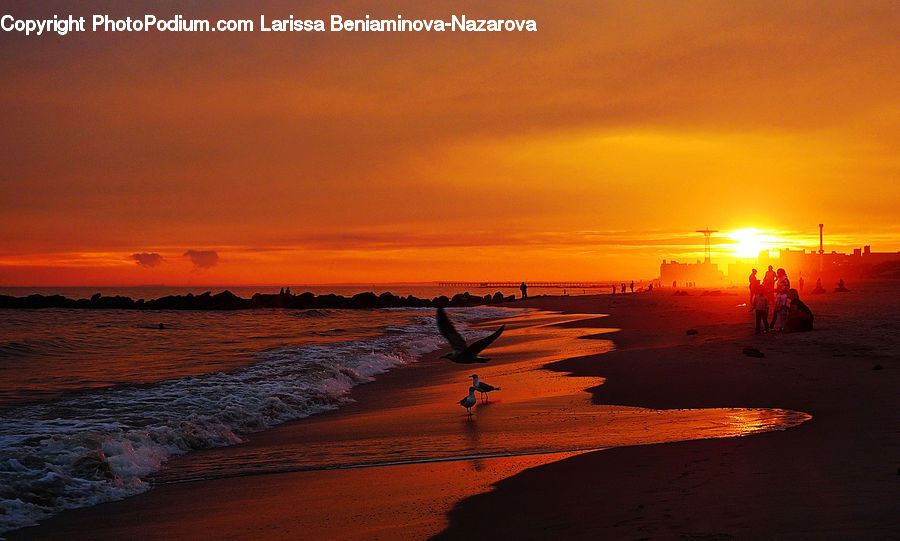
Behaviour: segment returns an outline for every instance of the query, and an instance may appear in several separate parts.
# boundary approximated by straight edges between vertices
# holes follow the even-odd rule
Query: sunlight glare
[[[736,243],[731,248],[733,255],[742,258],[756,258],[760,251],[773,249],[776,242],[776,237],[754,228],[743,228],[731,232],[726,236]]]

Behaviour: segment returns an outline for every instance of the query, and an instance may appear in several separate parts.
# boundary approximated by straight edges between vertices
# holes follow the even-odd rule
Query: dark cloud
[[[197,268],[207,269],[216,265],[219,258],[217,252],[210,250],[204,251],[192,250],[188,250],[183,255],[190,258],[196,269]]]
[[[135,253],[130,256],[139,265],[146,268],[152,268],[162,263],[164,259],[159,253],[149,253],[144,252],[140,253]]]

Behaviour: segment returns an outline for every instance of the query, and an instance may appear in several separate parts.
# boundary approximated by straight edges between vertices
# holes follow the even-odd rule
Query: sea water
[[[285,422],[337,408],[349,401],[349,389],[395,366],[408,363],[444,344],[436,329],[432,309],[336,310],[262,310],[221,312],[94,310],[47,309],[43,310],[0,310],[0,532],[28,525],[66,509],[88,506],[147,491],[147,476],[159,470],[168,458],[194,450],[238,444],[246,435]],[[483,307],[450,310],[461,330],[475,320],[510,315],[510,310]]]

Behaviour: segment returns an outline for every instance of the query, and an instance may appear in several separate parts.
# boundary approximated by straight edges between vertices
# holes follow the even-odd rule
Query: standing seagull
[[[484,382],[480,381],[477,374],[473,374],[469,377],[473,378],[473,386],[477,391],[481,393],[481,398],[484,400],[490,391],[501,390],[499,387],[495,387],[491,385]]]
[[[481,357],[477,355],[498,338],[505,328],[505,325],[501,326],[498,330],[486,337],[473,342],[471,345],[467,345],[465,341],[455,328],[443,309],[438,307],[437,316],[437,323],[440,332],[450,344],[452,348],[452,352],[444,355],[440,358],[447,358],[454,362],[464,364],[488,362],[490,358]]]
[[[475,391],[476,391],[475,387],[469,387],[469,394],[458,403],[467,409],[467,415],[472,416],[471,409],[475,404],[476,402]]]

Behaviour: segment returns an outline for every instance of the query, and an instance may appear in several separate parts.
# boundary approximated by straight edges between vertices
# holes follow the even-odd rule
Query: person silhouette
[[[617,289],[616,285],[612,285],[612,294],[615,295],[617,290]]]
[[[816,286],[814,290],[811,292],[814,294],[821,294],[826,292],[822,286],[821,277],[819,277],[816,282]]]
[[[776,275],[777,277],[776,289],[777,293],[786,295],[790,289],[790,282],[786,273],[785,269],[779,268]]]
[[[757,277],[757,269],[753,268],[749,276],[749,283],[750,297],[749,304],[750,308],[747,312],[753,311],[753,301],[758,288],[760,285],[760,281]]]
[[[776,278],[776,274],[774,270],[772,265],[769,265],[767,270],[763,278],[762,283],[763,288],[768,299],[770,304],[774,304],[775,297],[774,293],[774,289]]]
[[[527,299],[527,286],[524,281],[523,281],[520,286],[521,294],[522,292],[522,297],[523,299]]]
[[[799,299],[799,295],[797,289],[790,289],[788,293],[790,304],[789,310],[785,321],[784,332],[804,332],[812,330],[814,318],[812,313],[808,306]]]
[[[790,283],[785,270],[780,267],[777,271],[776,298],[770,326],[773,330],[781,331],[785,323],[788,312],[788,294],[790,290]]]
[[[759,284],[755,289],[753,302],[751,308],[755,310],[756,335],[760,333],[764,327],[765,332],[769,332],[768,315],[768,302],[763,287]]]
[[[634,284],[633,279],[630,283],[630,290],[633,294],[634,290]]]

